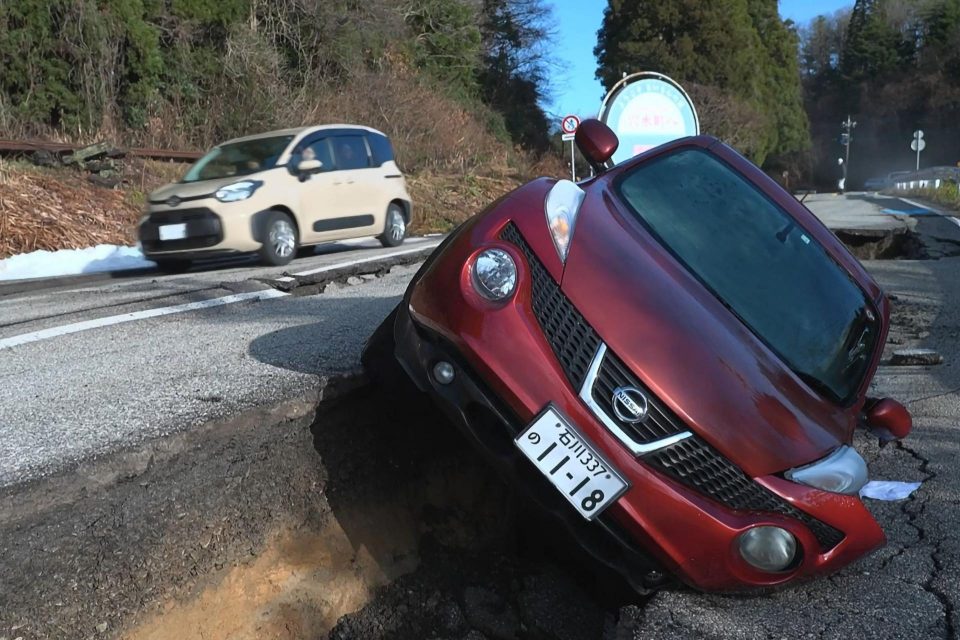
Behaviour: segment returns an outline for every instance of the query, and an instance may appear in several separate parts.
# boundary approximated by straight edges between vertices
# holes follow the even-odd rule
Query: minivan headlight
[[[843,445],[825,458],[806,466],[789,470],[784,475],[786,479],[826,491],[848,495],[857,495],[868,479],[868,472],[866,463],[856,450],[849,446]]]
[[[231,202],[245,200],[252,196],[256,189],[263,184],[261,181],[242,181],[225,186],[217,191],[215,194],[216,199],[222,202]]]

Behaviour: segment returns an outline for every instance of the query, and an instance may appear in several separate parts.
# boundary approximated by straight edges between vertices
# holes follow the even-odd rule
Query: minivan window
[[[372,153],[374,166],[381,166],[386,162],[394,160],[394,156],[392,146],[388,138],[383,135],[375,133],[369,133],[367,137]]]
[[[875,350],[879,327],[877,316],[862,291],[851,278],[795,220],[743,176],[706,151],[686,149],[641,164],[619,181],[619,193],[636,215],[670,252],[788,365],[807,384],[836,403],[847,404],[859,388]]]
[[[334,169],[334,162],[328,138],[321,138],[311,142],[300,151],[296,159],[297,163],[303,160],[313,159],[320,160],[322,164],[322,171],[328,171]]]
[[[182,180],[186,183],[225,178],[233,176],[242,176],[273,168],[293,137],[288,135],[253,139],[226,144],[213,148],[190,168]]]
[[[336,162],[336,168],[339,170],[345,170],[365,168],[369,167],[369,158],[366,144],[362,136],[338,136],[331,139],[334,149],[334,154]]]

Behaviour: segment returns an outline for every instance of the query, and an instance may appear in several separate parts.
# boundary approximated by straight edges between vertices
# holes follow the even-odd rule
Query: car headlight
[[[473,265],[473,284],[475,289],[480,295],[489,300],[498,301],[508,298],[515,291],[517,280],[517,270],[513,259],[507,252],[500,249],[488,249],[479,253]]]
[[[739,535],[739,545],[741,556],[750,564],[760,570],[770,572],[779,572],[788,568],[793,562],[797,552],[797,543],[795,537],[788,531],[779,527],[767,526],[756,526]]]
[[[809,465],[789,470],[783,475],[789,480],[831,492],[849,495],[857,495],[868,479],[868,472],[866,463],[856,450],[849,446],[843,445],[828,456]]]
[[[231,202],[245,200],[252,196],[258,187],[263,183],[259,181],[241,181],[224,187],[215,192],[216,199],[222,202]]]
[[[574,230],[579,209],[585,197],[585,192],[573,182],[568,180],[559,180],[553,187],[546,197],[545,206],[546,220],[552,236],[561,261],[565,262]]]

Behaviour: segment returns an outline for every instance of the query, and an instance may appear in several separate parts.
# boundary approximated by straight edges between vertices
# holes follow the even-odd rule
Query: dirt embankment
[[[89,183],[85,174],[66,168],[40,168],[21,162],[0,161],[0,259],[37,250],[78,249],[103,244],[132,245],[136,244],[136,226],[150,191],[179,178],[187,167],[181,164],[136,160],[128,161],[123,168],[123,182],[115,189],[106,188]],[[410,232],[417,234],[447,231],[497,198],[522,183],[522,178],[512,175],[459,175],[425,173],[408,176],[408,186],[414,205],[415,219]]]

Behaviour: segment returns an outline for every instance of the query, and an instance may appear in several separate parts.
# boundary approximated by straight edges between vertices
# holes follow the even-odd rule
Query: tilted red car
[[[700,590],[739,590],[777,585],[836,570],[885,544],[885,535],[857,495],[867,478],[866,464],[851,445],[855,427],[868,427],[884,440],[907,435],[911,417],[895,400],[866,398],[888,331],[889,307],[883,292],[845,247],[798,201],[735,151],[709,136],[687,138],[656,148],[610,169],[606,164],[618,144],[612,132],[596,120],[582,124],[576,141],[599,175],[583,182],[539,178],[505,196],[455,230],[415,275],[401,304],[367,344],[365,363],[388,348],[420,389],[429,393],[499,468],[566,524],[587,550],[625,576],[640,591],[657,585],[664,569]]]

